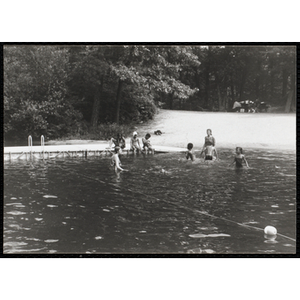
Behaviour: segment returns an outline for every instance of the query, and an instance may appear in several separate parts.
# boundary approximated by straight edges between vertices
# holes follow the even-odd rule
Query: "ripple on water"
[[[28,243],[24,242],[7,242],[3,244],[4,247],[8,247],[7,246],[11,247],[15,247],[28,245]]]
[[[28,214],[26,212],[14,211],[10,211],[12,212],[7,212],[7,214],[16,215],[21,215]]]
[[[48,240],[44,240],[44,242],[49,243],[54,243],[60,241],[57,239],[46,239]]]
[[[199,233],[197,234],[190,234],[189,236],[193,238],[198,238],[213,237],[230,237],[230,235],[221,233],[219,234],[206,234],[208,235]]]

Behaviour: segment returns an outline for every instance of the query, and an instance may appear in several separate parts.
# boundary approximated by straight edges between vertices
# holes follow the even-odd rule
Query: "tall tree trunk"
[[[209,82],[210,76],[210,67],[211,47],[208,47],[207,63],[206,66],[204,74],[205,82],[205,106],[211,110],[212,110],[212,106],[213,106],[211,102],[210,101],[210,96],[209,98],[210,92],[210,80]]]
[[[222,96],[220,88],[220,84],[221,82],[219,77],[216,73],[215,78],[217,88],[218,102],[218,109],[219,111],[223,109],[223,105]]]
[[[119,80],[117,94],[117,101],[116,116],[115,121],[118,125],[119,123],[120,108],[121,100],[121,96],[123,84],[123,82],[120,78]]]
[[[289,113],[290,112],[293,105],[294,105],[295,99],[295,76],[294,71],[291,75],[291,89],[288,95],[286,104],[285,109],[285,113]]]
[[[173,93],[171,94],[169,94],[169,107],[172,111],[173,107]]]
[[[239,101],[242,101],[243,92],[244,90],[244,86],[246,79],[246,74],[243,72],[240,84],[239,91],[240,95],[239,96]]]
[[[233,75],[231,73],[231,90],[232,104],[232,106],[235,101],[235,92],[233,79]]]
[[[295,91],[291,90],[288,95],[287,100],[285,107],[285,113],[289,113],[291,109],[293,96],[294,92]]]
[[[218,99],[218,109],[219,111],[223,110],[223,104],[222,97],[219,84],[217,85]]]
[[[271,104],[273,102],[274,90],[274,72],[273,67],[274,63],[273,62],[273,58],[271,58],[270,61],[270,66],[269,64],[270,70],[270,88],[269,99],[268,99]]]
[[[100,88],[98,85],[96,88],[94,96],[93,107],[92,115],[91,119],[91,123],[92,127],[94,130],[97,128],[99,117],[99,110],[101,99],[103,88],[104,75],[101,78]]]
[[[259,59],[256,64],[256,70],[257,74],[256,72],[255,83],[255,89],[256,99],[259,99],[260,95],[260,84],[261,78],[260,80],[261,68],[261,62]]]
[[[283,79],[282,86],[282,97],[285,98],[287,90],[288,77],[287,70],[285,69],[283,69],[282,74],[282,81]]]

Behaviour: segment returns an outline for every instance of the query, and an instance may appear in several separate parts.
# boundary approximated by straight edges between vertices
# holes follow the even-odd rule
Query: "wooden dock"
[[[108,147],[108,143],[101,143],[97,144],[94,143],[90,144],[64,145],[56,145],[34,146],[10,147],[4,147],[4,161],[17,161],[22,159],[29,160],[51,159],[60,157],[81,157],[85,158],[89,156],[96,156],[111,155],[113,149]],[[163,146],[152,146],[155,150],[154,153],[166,153],[185,152],[188,151],[184,148],[173,147]],[[129,155],[133,153],[127,146],[122,153],[124,155]]]

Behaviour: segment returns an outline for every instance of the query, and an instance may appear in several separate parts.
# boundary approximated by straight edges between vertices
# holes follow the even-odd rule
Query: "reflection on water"
[[[116,175],[110,166],[109,157],[90,157],[86,159],[59,159],[52,161],[7,163],[4,167],[4,253],[11,253],[205,253],[295,253],[295,249],[296,205],[296,157],[294,151],[277,152],[273,151],[252,150],[246,152],[247,159],[251,168],[238,170],[227,165],[232,161],[232,149],[219,149],[221,160],[209,165],[200,160],[186,162],[183,154],[166,154],[127,156],[122,156],[121,160],[125,168],[130,171]],[[262,229],[268,225],[277,227],[278,235],[270,238],[265,236]]]

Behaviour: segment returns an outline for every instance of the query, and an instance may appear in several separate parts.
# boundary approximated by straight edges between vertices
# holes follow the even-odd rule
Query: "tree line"
[[[102,124],[124,125],[145,121],[152,118],[158,107],[173,109],[216,111],[230,111],[234,102],[249,99],[258,99],[283,108],[287,113],[295,108],[295,48],[287,46],[164,46],[128,45],[77,45],[71,46],[53,45],[10,45],[4,47],[4,127],[5,139],[22,139],[29,134],[37,137],[42,134],[52,138],[96,132]]]

